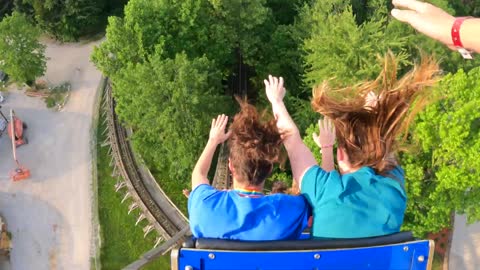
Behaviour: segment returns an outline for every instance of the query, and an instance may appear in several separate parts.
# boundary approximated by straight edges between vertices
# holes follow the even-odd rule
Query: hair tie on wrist
[[[333,144],[328,144],[330,145],[321,145],[320,147],[321,149],[326,148],[333,148]]]

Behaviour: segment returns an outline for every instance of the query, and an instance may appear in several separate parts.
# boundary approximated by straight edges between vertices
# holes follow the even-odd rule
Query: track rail
[[[108,140],[105,144],[110,146],[112,158],[111,166],[114,165],[114,176],[121,176],[121,180],[117,183],[115,187],[117,191],[126,186],[128,190],[122,202],[131,197],[133,200],[129,207],[129,214],[133,209],[140,208],[141,212],[136,224],[144,219],[148,220],[149,224],[143,228],[145,237],[151,230],[156,230],[160,236],[157,240],[155,246],[159,244],[162,240],[167,241],[172,238],[179,239],[176,243],[183,241],[183,237],[179,237],[179,232],[182,236],[190,232],[186,228],[188,225],[188,220],[174,204],[170,200],[157,184],[150,173],[134,154],[129,143],[127,135],[127,131],[121,124],[115,112],[115,101],[112,96],[112,89],[108,79],[104,91],[104,111],[106,114],[108,136]],[[169,241],[170,247],[165,247],[165,252],[175,245]]]

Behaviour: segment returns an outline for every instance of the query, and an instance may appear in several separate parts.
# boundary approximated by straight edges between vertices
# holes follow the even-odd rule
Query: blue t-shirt
[[[232,190],[224,191],[217,190],[211,186],[206,184],[202,184],[195,188],[191,193],[188,200],[188,207],[190,227],[192,232],[195,237],[258,241],[263,240],[283,240],[298,239],[307,224],[310,213],[310,206],[303,196],[295,196],[283,194],[274,194],[265,196],[253,197],[248,197],[240,195],[237,191]]]
[[[384,235],[399,232],[403,221],[407,198],[404,188],[404,171],[398,166],[390,172],[391,178],[375,174],[374,170],[369,167],[362,167],[356,172],[340,175],[338,171],[326,172],[318,166],[313,166],[304,174],[301,185],[301,192],[313,207],[313,217],[312,236],[319,238],[358,238]]]

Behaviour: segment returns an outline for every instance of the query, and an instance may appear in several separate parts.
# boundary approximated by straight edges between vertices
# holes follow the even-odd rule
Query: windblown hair
[[[272,171],[274,163],[279,162],[281,151],[282,140],[274,119],[267,121],[263,121],[263,115],[259,114],[255,107],[242,100],[236,99],[240,102],[241,111],[234,116],[233,122],[230,127],[232,134],[229,140],[230,156],[230,160],[234,170],[237,181],[255,186],[262,184]]]
[[[430,87],[434,85],[438,79],[439,68],[438,63],[431,57],[422,57],[421,63],[417,65],[400,79],[397,79],[397,64],[391,52],[384,57],[384,68],[376,80],[364,82],[354,86],[340,89],[331,89],[326,81],[314,89],[312,104],[315,111],[333,120],[339,147],[344,148],[353,167],[368,166],[373,168],[377,174],[385,175],[397,165],[393,155],[398,149],[398,139],[402,133],[406,135],[410,124],[414,117],[429,101],[431,96]],[[369,93],[377,95],[375,100],[368,100]]]

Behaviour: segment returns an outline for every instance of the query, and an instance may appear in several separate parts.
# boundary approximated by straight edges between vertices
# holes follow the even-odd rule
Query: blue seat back
[[[278,241],[278,249],[275,249],[275,241],[262,242],[258,243],[220,240],[214,240],[198,239],[194,247],[181,248],[172,251],[172,270],[430,270],[433,258],[433,240],[413,240],[398,242],[401,238],[397,238],[392,244],[378,244],[388,240],[388,236],[375,238],[348,240],[330,240],[326,241],[316,240],[290,241]],[[290,242],[292,247],[289,251],[286,247]],[[365,242],[369,246],[360,246]],[[319,247],[315,248],[316,242]]]

